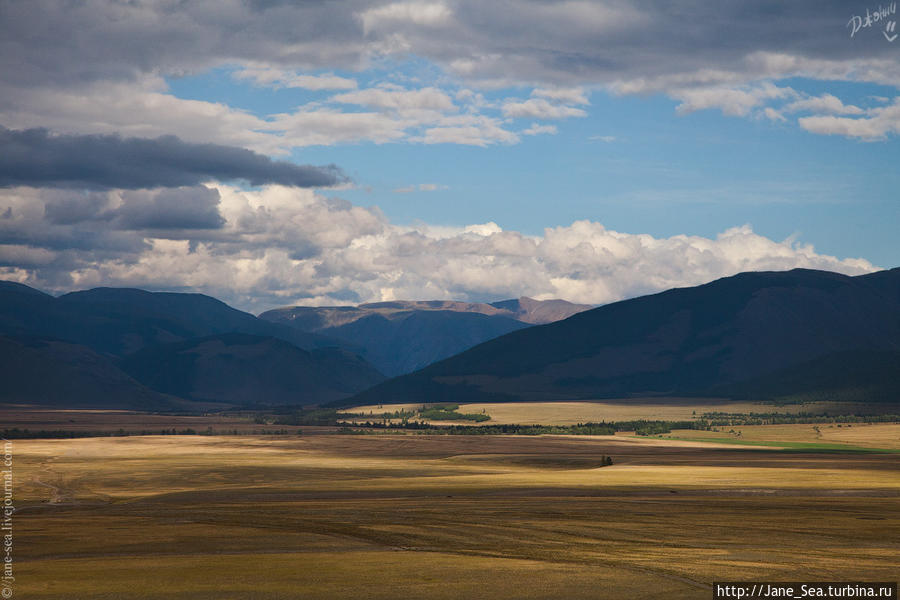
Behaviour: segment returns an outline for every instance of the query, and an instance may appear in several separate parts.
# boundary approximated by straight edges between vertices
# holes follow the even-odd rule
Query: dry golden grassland
[[[492,419],[479,425],[505,424],[573,425],[588,422],[607,422],[641,420],[683,421],[701,418],[704,413],[719,412],[740,414],[763,413],[855,414],[862,411],[869,415],[900,410],[897,405],[863,405],[851,403],[817,402],[777,406],[773,404],[710,399],[702,400],[695,398],[675,398],[653,399],[645,398],[615,401],[478,403],[460,404],[459,413],[487,413]],[[399,410],[417,410],[427,405],[413,403],[398,404],[368,405],[345,409],[346,412],[378,415]]]
[[[788,424],[718,427],[716,431],[684,430],[674,430],[669,434],[661,437],[685,440],[707,441],[718,441],[727,440],[732,443],[750,444],[756,442],[785,442],[792,443],[796,447],[801,444],[835,446],[843,445],[864,448],[900,449],[900,423],[820,423],[818,424]]]
[[[23,598],[124,599],[441,598],[706,598],[713,580],[895,580],[900,543],[900,462],[896,454],[800,452],[702,442],[605,436],[305,435],[301,436],[164,436],[14,441],[16,493],[15,544],[16,594]],[[613,456],[614,466],[601,467],[603,456]]]

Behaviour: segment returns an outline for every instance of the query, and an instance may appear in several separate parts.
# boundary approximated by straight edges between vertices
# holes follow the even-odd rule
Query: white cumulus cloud
[[[542,98],[532,98],[524,101],[509,101],[503,104],[502,109],[504,116],[512,118],[558,119],[563,119],[573,117],[586,117],[587,113],[582,109],[554,103]]]
[[[419,109],[447,111],[456,109],[452,99],[446,93],[433,87],[428,87],[416,90],[371,88],[337,95],[330,99],[334,102],[400,110],[409,109]]]
[[[786,87],[779,87],[771,83],[766,82],[761,84],[747,87],[716,86],[681,89],[670,92],[673,97],[681,101],[676,110],[678,114],[686,114],[700,110],[711,109],[720,109],[725,115],[734,116],[747,116],[751,110],[760,106],[771,100],[795,96],[797,94],[793,89]]]
[[[532,96],[541,97],[569,104],[575,104],[586,105],[590,104],[585,89],[578,87],[572,88],[537,88],[532,91]]]
[[[846,105],[838,98],[831,94],[825,93],[820,96],[810,97],[795,101],[785,106],[783,110],[787,112],[810,112],[820,114],[853,115],[859,115],[865,113],[862,109],[853,105]]]
[[[797,120],[801,127],[813,133],[829,135],[838,135],[860,139],[864,141],[877,141],[886,139],[891,134],[895,135],[900,134],[900,96],[891,105],[869,109],[864,116],[856,118],[844,116],[826,115],[818,115],[803,117]]]
[[[341,304],[394,299],[455,299],[481,301],[526,295],[539,298],[562,298],[583,303],[605,303],[678,286],[694,285],[747,270],[783,270],[801,266],[859,275],[876,268],[864,259],[842,259],[817,253],[813,246],[769,239],[744,226],[728,229],[714,238],[680,235],[665,238],[613,231],[596,222],[584,221],[547,229],[537,237],[503,229],[493,222],[462,227],[402,226],[391,224],[377,208],[363,208],[307,190],[272,186],[248,192],[231,186],[207,184],[220,198],[217,208],[223,222],[219,229],[140,229],[138,221],[114,231],[109,229],[109,206],[118,206],[121,213],[129,203],[145,201],[116,191],[84,195],[74,192],[18,188],[0,192],[0,207],[8,207],[9,216],[0,220],[0,277],[55,291],[104,285],[170,289],[192,289],[216,296],[245,309],[259,311],[285,304]]]
[[[368,9],[361,13],[360,17],[366,33],[385,27],[390,27],[400,25],[413,25],[429,27],[439,26],[448,22],[452,16],[452,12],[449,7],[441,3],[413,2],[403,3],[399,2]]]
[[[249,66],[235,72],[233,77],[239,80],[248,80],[259,86],[276,88],[301,88],[315,91],[324,90],[345,90],[356,89],[358,85],[356,80],[338,76],[330,73],[317,75],[308,75],[269,66],[253,67]]]
[[[545,134],[553,135],[558,133],[557,127],[553,125],[541,125],[534,122],[530,127],[520,132],[524,135],[529,135],[529,136]]]

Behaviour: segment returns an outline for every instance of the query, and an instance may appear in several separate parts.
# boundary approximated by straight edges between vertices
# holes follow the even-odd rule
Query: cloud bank
[[[798,125],[811,133],[840,135],[874,141],[898,134],[896,112],[846,105],[838,98],[808,99],[774,83],[788,78],[875,83],[900,88],[900,65],[895,49],[875,27],[850,38],[847,23],[857,8],[841,0],[802,0],[765,4],[723,0],[710,7],[691,1],[650,0],[637,5],[617,0],[493,0],[414,1],[352,0],[289,2],[266,0],[199,0],[188,3],[93,0],[71,4],[63,12],[53,0],[5,1],[0,20],[0,124],[12,128],[46,127],[66,133],[112,133],[148,137],[175,134],[188,141],[241,146],[267,154],[286,153],[294,147],[367,141],[488,145],[520,142],[522,132],[515,119],[565,119],[585,116],[589,92],[599,89],[619,94],[664,94],[677,101],[680,114],[713,109],[728,115],[783,121],[801,109],[812,113],[798,118]],[[230,69],[234,79],[251,85],[336,92],[321,103],[307,103],[286,114],[257,116],[223,103],[177,98],[168,92],[167,79],[207,72],[213,68]],[[437,66],[441,75],[402,90],[362,87],[350,74],[367,72],[386,64],[401,64],[412,56]],[[532,88],[531,98],[512,98],[498,108],[450,101],[450,94],[457,90],[475,96],[474,89]]]
[[[223,181],[243,180],[254,186],[273,184],[301,187],[327,187],[347,182],[346,176],[334,165],[319,167],[299,165],[274,160],[246,149],[212,144],[190,144],[170,135],[153,139],[125,138],[115,135],[52,135],[46,129],[12,130],[0,127],[0,187],[26,186],[95,189],[112,188],[127,189],[190,186],[212,179]]]
[[[390,223],[376,208],[364,208],[308,190],[274,185],[250,192],[224,185],[167,190],[83,192],[27,188],[0,190],[0,277],[55,291],[106,285],[202,291],[254,312],[286,304],[328,305],[399,299],[453,299],[483,301],[526,295],[539,298],[560,298],[587,303],[605,303],[673,287],[693,285],[747,270],[782,270],[801,266],[859,275],[876,269],[863,259],[841,259],[816,253],[813,247],[788,241],[777,242],[756,234],[747,226],[728,229],[714,238],[682,235],[664,238],[613,231],[596,222],[580,221],[530,236],[489,223],[465,227],[401,226]]]

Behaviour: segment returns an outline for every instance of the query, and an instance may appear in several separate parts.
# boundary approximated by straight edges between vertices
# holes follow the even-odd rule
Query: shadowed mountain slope
[[[297,331],[261,320],[249,313],[237,310],[214,298],[200,294],[153,292],[135,289],[99,288],[63,295],[57,300],[65,307],[87,320],[91,327],[90,331],[79,330],[78,335],[86,344],[114,354],[128,354],[148,345],[223,333],[237,332],[279,338],[306,349],[337,343],[321,336]]]
[[[290,404],[316,404],[342,398],[382,381],[385,377],[359,357],[335,348],[306,351],[278,339],[234,333],[230,333],[146,348],[123,359],[120,364],[123,370],[145,385],[158,391],[198,401],[214,401],[245,406],[266,406]]]
[[[900,403],[900,351],[851,350],[827,355],[753,379],[720,387],[715,392],[738,399],[769,399],[787,402],[827,401],[832,400],[855,402],[886,402]]]
[[[559,322],[510,333],[411,374],[390,380],[347,401],[358,404],[435,401],[510,400],[557,400],[618,397],[633,395],[712,395],[821,358],[843,353],[900,351],[900,268],[855,278],[828,272],[798,269],[793,271],[744,273],[697,287],[678,289],[603,306]],[[871,376],[886,380],[891,374],[889,359]],[[824,367],[811,364],[809,374]]]
[[[101,353],[122,356],[150,345],[221,333],[239,332],[283,339],[302,348],[310,348],[339,345],[338,341],[259,319],[250,314],[237,310],[214,298],[200,294],[156,292],[123,288],[101,288],[71,293],[55,298],[23,285],[4,282],[0,289],[0,334],[45,336],[85,345]]]
[[[157,411],[183,408],[187,403],[149,389],[124,373],[111,361],[84,346],[50,339],[24,336],[0,336],[0,402],[11,404],[25,404],[56,407],[107,408]]]
[[[462,351],[479,343],[534,324],[565,318],[590,307],[560,300],[542,301],[523,298],[490,304],[445,301],[398,301],[364,304],[357,307],[288,307],[261,313],[260,318],[294,327],[302,331],[318,333],[339,339],[355,347],[382,372],[388,375],[396,375],[410,372]]]
[[[102,288],[69,294],[56,298],[15,282],[0,282],[0,336],[4,336],[1,355],[6,358],[1,401],[75,407],[94,407],[160,410],[191,406],[168,395],[222,403],[257,404],[296,403],[332,400],[360,391],[385,378],[376,369],[355,354],[336,348],[340,341],[260,319],[202,294],[154,293],[141,290]],[[156,384],[170,376],[165,371],[177,362],[167,358],[179,342],[196,350],[185,355],[218,358],[200,361],[192,383],[174,387]],[[145,387],[120,369],[117,360],[126,356],[126,365],[136,365],[135,351],[146,360],[137,372],[149,384]],[[200,344],[198,338],[220,335],[233,349],[217,356],[210,342]],[[255,342],[239,342],[228,334],[250,335]]]

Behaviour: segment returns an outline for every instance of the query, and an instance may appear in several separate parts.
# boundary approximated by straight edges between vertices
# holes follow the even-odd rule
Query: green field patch
[[[485,413],[462,413],[458,412],[459,404],[451,404],[449,405],[432,405],[419,411],[418,415],[420,418],[432,421],[463,421],[482,422],[490,420],[490,416]]]
[[[670,436],[657,435],[652,437],[659,439],[666,439],[695,442],[702,442],[727,444],[753,446],[774,447],[784,451],[823,452],[873,453],[900,453],[900,449],[874,448],[855,446],[847,444],[764,440],[746,440],[735,438],[720,438],[698,437]]]

